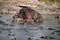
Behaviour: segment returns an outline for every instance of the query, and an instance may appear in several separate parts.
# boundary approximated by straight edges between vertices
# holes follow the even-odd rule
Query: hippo
[[[43,22],[43,16],[42,18],[41,14],[34,10],[28,7],[23,6],[19,6],[23,8],[21,9],[20,9],[17,17],[18,17],[19,18],[32,20],[33,18],[34,21]],[[16,19],[16,16],[14,16],[15,17]]]

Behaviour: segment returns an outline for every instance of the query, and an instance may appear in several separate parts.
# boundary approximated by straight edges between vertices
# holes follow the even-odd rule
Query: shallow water
[[[60,29],[57,28],[60,27],[58,21],[59,23],[58,19],[57,19],[54,17],[58,15],[51,15],[47,14],[46,16],[46,14],[42,15],[44,20],[43,23],[44,24],[38,25],[25,25],[27,24],[21,25],[16,23],[12,23],[13,17],[13,15],[7,14],[2,14],[4,15],[1,14],[0,16],[2,16],[0,19],[2,21],[6,23],[7,25],[0,24],[0,29],[2,32],[0,34],[0,40],[14,40],[12,39],[16,38],[16,40],[28,40],[28,37],[32,37],[34,40],[38,40],[36,39],[40,40],[60,40],[59,37],[60,39],[60,36],[56,34],[58,34],[58,32],[56,32],[54,31],[57,30],[59,30],[60,30]],[[47,37],[49,38],[45,39],[39,38],[43,36],[49,36]],[[52,37],[51,36],[56,38],[54,39],[48,39],[50,38],[48,37]],[[49,29],[47,28],[51,28],[55,29],[55,30],[47,30]],[[9,37],[9,34],[14,34],[16,36],[10,35]],[[54,33],[53,35],[52,32],[54,32]],[[60,34],[60,33],[59,33],[59,34]]]

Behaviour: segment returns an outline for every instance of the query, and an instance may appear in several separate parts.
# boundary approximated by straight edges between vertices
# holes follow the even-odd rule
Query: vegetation
[[[0,6],[1,5],[5,4],[5,2],[0,2]]]
[[[39,0],[37,1],[42,1],[47,2],[45,1],[50,2],[60,2],[60,0]]]
[[[60,0],[39,0],[37,1],[48,3],[60,2]]]

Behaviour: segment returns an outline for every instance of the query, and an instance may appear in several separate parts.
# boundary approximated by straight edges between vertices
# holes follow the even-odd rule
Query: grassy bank
[[[37,1],[46,2],[60,2],[60,0],[39,0]]]
[[[5,4],[5,2],[0,2],[0,6],[1,5]]]
[[[60,3],[60,0],[39,0],[37,1],[44,2],[47,4],[50,4],[58,2],[56,3]]]

